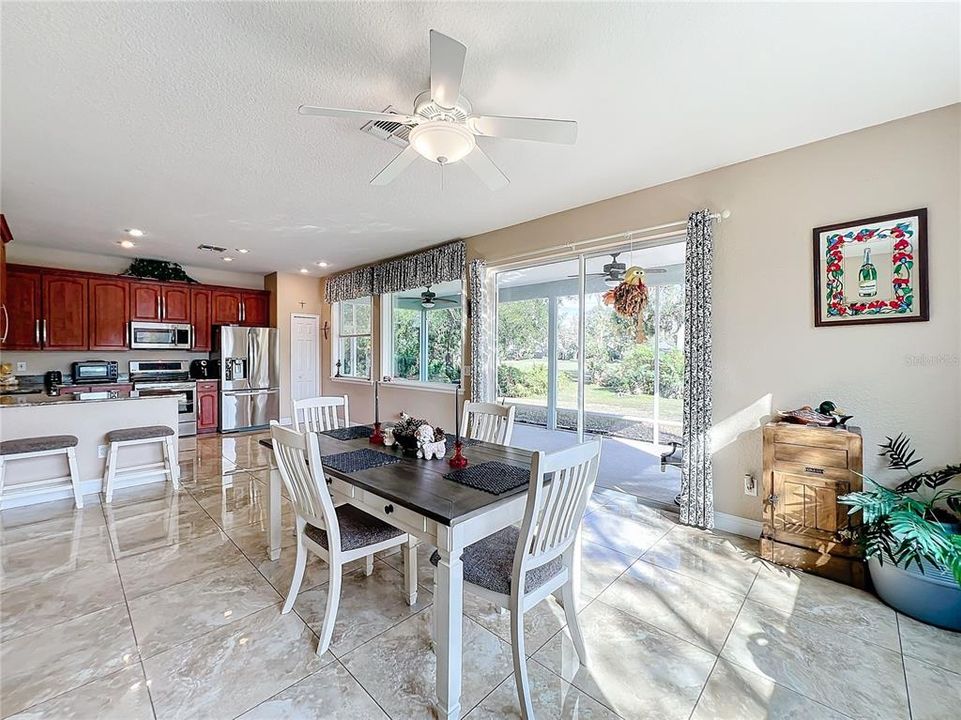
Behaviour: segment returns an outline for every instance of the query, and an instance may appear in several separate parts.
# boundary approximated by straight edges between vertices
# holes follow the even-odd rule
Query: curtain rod
[[[672,222],[581,241],[577,241],[543,248],[538,250],[487,260],[489,266],[499,266],[527,258],[547,258],[569,253],[576,252],[580,246],[591,245],[589,249],[602,250],[613,245],[619,245],[625,242],[635,242],[634,235],[644,235],[644,237],[636,238],[636,242],[643,243],[647,241],[662,239],[676,235],[677,231],[660,233],[655,235],[648,234],[675,228],[686,227],[688,220],[681,220]],[[711,213],[710,218],[716,221],[727,220],[731,215],[731,210],[724,210],[718,213]]]

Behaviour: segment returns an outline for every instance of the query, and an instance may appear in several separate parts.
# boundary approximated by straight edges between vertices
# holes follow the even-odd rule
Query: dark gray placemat
[[[445,434],[446,442],[446,449],[448,453],[452,452],[455,446],[456,439],[454,434],[447,433]],[[478,440],[461,437],[461,441],[464,447],[466,447],[478,444],[480,441]]]
[[[344,441],[362,438],[369,438],[373,432],[371,426],[362,425],[333,429],[320,433],[329,436],[335,439]]]
[[[463,485],[497,495],[513,490],[528,483],[530,478],[530,470],[496,461],[491,461],[474,465],[445,474],[444,478]]]
[[[332,455],[323,456],[322,461],[325,467],[346,473],[351,473],[374,468],[381,466],[400,462],[400,458],[370,449],[361,449]]]

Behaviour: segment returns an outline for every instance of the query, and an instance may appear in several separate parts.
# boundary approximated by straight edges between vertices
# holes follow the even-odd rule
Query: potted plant
[[[866,477],[872,488],[840,497],[838,501],[851,507],[849,514],[862,513],[862,524],[853,526],[853,531],[867,558],[871,579],[880,598],[898,611],[927,623],[953,630],[961,630],[961,490],[943,487],[953,478],[961,476],[961,463],[915,474],[914,468],[922,462],[911,448],[910,439],[901,434],[880,445],[880,456],[887,457],[889,468],[907,473],[908,477],[892,490]]]

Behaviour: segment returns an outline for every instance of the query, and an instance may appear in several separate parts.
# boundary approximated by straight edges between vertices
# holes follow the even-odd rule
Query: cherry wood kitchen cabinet
[[[217,288],[211,292],[211,325],[217,325],[240,324],[242,316],[240,291]]]
[[[10,324],[9,311],[9,307],[7,299],[7,274],[6,247],[7,243],[12,241],[13,237],[4,215],[0,213],[0,345],[4,345],[8,336]]]
[[[170,286],[157,282],[140,282],[134,281],[130,283],[130,320],[178,323],[189,323],[191,319],[191,305],[190,288],[183,286]]]
[[[266,327],[269,323],[269,294],[261,291],[256,291],[252,292],[243,292],[241,296],[242,312],[242,316],[241,321],[243,325],[254,327]]]
[[[88,346],[90,350],[115,350],[122,351],[128,349],[128,333],[129,283],[122,279],[105,279],[93,278],[88,281],[89,306],[88,311]]]
[[[9,327],[3,347],[10,350],[41,350],[41,272],[9,268],[6,280],[6,305]]]
[[[198,381],[196,385],[197,411],[197,430],[198,434],[213,432],[217,431],[218,423],[219,381]]]
[[[88,350],[88,278],[76,274],[43,272],[42,277],[42,297],[41,342],[44,349],[55,350]]]
[[[183,286],[162,286],[162,299],[163,321],[173,323],[191,323],[191,292],[189,287]]]
[[[193,327],[193,350],[200,351],[210,351],[212,346],[211,293],[210,289],[193,287],[190,291],[191,311],[191,317],[190,321]]]

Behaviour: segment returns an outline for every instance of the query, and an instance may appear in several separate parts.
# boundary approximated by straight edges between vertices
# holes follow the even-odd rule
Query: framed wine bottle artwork
[[[924,208],[819,227],[813,230],[814,266],[815,326],[821,326],[921,321],[928,321],[927,210]]]

